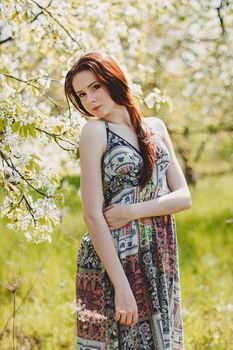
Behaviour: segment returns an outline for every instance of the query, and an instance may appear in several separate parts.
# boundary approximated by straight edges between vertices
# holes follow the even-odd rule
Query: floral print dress
[[[122,325],[115,320],[114,289],[106,271],[94,249],[88,231],[83,237],[81,241],[77,259],[76,291],[77,303],[80,308],[77,315],[77,350],[184,350],[184,344],[178,259],[178,251],[175,219],[173,214],[144,218],[131,221],[119,229],[110,231],[120,260],[133,292],[138,306],[139,320],[135,326]],[[104,198],[103,208],[115,203],[129,204],[146,201],[163,196],[170,192],[167,182],[166,175],[170,160],[169,153],[159,133],[151,128],[152,138],[156,153],[156,163],[152,177],[145,188],[140,190],[138,180],[143,160],[138,150],[127,141],[110,129],[108,122],[104,120],[107,134],[107,149],[102,159],[102,174]]]

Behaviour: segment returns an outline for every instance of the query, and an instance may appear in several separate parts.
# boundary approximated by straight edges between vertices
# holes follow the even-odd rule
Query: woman
[[[164,122],[158,118],[149,118],[143,119],[133,100],[128,83],[119,65],[108,55],[98,52],[91,52],[80,57],[67,74],[65,82],[65,95],[81,113],[89,117],[81,132],[79,145],[81,173],[81,193],[83,204],[83,216],[88,229],[81,242],[78,254],[76,291],[78,300],[93,315],[103,315],[104,319],[100,323],[88,317],[77,317],[78,349],[153,350],[184,350],[178,258],[175,219],[173,213],[190,208],[191,204],[191,197],[185,178],[176,158],[171,141]]]

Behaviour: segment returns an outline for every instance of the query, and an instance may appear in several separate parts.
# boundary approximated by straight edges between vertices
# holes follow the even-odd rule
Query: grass
[[[7,229],[4,220],[0,224],[1,233],[0,305],[0,334],[13,312],[13,293],[9,291],[6,284],[12,284],[18,275],[20,279],[20,284],[16,292],[16,310],[23,303],[15,316],[15,349],[51,350],[76,349],[76,316],[73,312],[73,305],[75,301],[75,279],[77,251],[81,237],[87,231],[82,219],[79,194],[74,180],[72,187],[65,186],[66,207],[63,217],[62,225],[54,231],[52,244],[45,242],[39,245],[29,242],[21,235]],[[233,342],[231,335],[232,316],[233,312],[232,293],[233,286],[231,257],[232,253],[232,236],[231,232],[232,224],[228,220],[232,219],[231,204],[231,178],[227,177],[206,179],[199,182],[195,188],[191,188],[193,205],[191,209],[176,214],[177,235],[179,244],[179,258],[181,281],[185,339],[186,350],[213,349],[223,350],[228,349]],[[12,320],[9,321],[0,343],[0,349],[8,350],[13,349]]]
[[[231,179],[227,177],[216,179],[207,179],[199,183],[195,189],[192,189],[192,198],[193,204],[191,210],[176,214],[179,247],[182,293],[184,314],[185,343],[187,348],[192,350],[201,349],[211,350],[216,349],[220,350],[229,349],[233,341],[231,337],[232,329],[231,330],[233,305],[232,300],[232,268],[231,259],[233,243],[232,234],[232,218],[231,205],[232,201],[231,196]]]

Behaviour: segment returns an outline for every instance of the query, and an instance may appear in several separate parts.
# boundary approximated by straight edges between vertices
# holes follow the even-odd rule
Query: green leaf
[[[75,154],[75,159],[79,159],[80,157],[79,148],[78,148]]]
[[[41,169],[40,165],[34,162],[34,168],[38,173],[42,170]]]
[[[53,229],[55,226],[55,222],[51,219],[49,220],[52,227]]]
[[[36,132],[35,128],[31,125],[28,125],[28,130],[31,136],[34,138],[36,137]]]
[[[14,20],[18,15],[18,13],[16,12],[12,14],[11,19],[12,20]]]
[[[19,130],[20,137],[21,136],[27,138],[27,137],[29,133],[29,126],[31,125],[22,125]]]
[[[14,122],[12,126],[12,131],[13,133],[18,132],[19,128],[20,130],[20,125],[22,125],[18,122]]]
[[[27,11],[25,11],[22,17],[25,21],[26,19],[27,21],[28,17]]]
[[[4,123],[2,119],[0,119],[0,131],[4,131]]]
[[[31,159],[28,164],[26,168],[30,171],[31,170],[32,170],[34,163],[32,159]]]
[[[23,133],[25,137],[26,139],[28,135],[28,127],[29,126],[25,125],[23,127]]]
[[[42,218],[39,218],[38,222],[40,222],[38,223],[42,225],[46,224],[46,219],[44,217],[40,217]]]
[[[24,135],[24,130],[22,125],[19,129],[19,134],[22,138]]]
[[[33,153],[33,158],[38,160],[41,161],[43,161],[41,159],[38,155],[34,154]]]

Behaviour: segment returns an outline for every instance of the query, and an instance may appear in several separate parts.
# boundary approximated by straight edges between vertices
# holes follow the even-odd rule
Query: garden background
[[[78,146],[80,130],[85,120],[76,110],[68,108],[63,89],[65,74],[82,53],[90,51],[104,51],[115,57],[127,75],[134,96],[144,116],[156,116],[163,119],[169,131],[178,159],[190,188],[193,203],[191,209],[175,214],[179,249],[185,343],[187,350],[228,350],[233,342],[231,325],[233,312],[232,293],[233,286],[232,269],[232,173],[233,45],[233,4],[229,1],[120,0],[110,1],[67,1],[2,0],[0,4],[0,171],[0,229],[1,233],[0,280],[0,349],[45,350],[76,349],[75,282],[76,258],[80,240],[87,229],[82,217],[79,178]]]

